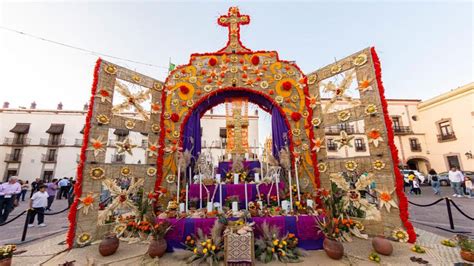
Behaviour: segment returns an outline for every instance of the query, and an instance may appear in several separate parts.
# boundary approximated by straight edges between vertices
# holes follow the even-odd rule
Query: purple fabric
[[[272,117],[272,131],[274,146],[273,150],[274,156],[279,154],[274,151],[279,151],[284,145],[283,137],[282,136],[288,132],[288,127],[286,126],[285,119],[281,114],[278,109],[273,106],[272,102],[261,95],[247,91],[239,90],[233,90],[230,87],[229,89],[219,93],[209,98],[196,107],[185,125],[183,137],[183,150],[192,150],[192,155],[197,156],[201,151],[201,134],[200,119],[205,112],[214,106],[225,102],[226,98],[246,97],[249,101],[258,105],[265,111],[271,113]],[[189,138],[193,136],[195,145],[193,149]]]
[[[277,226],[280,230],[280,234],[284,235],[289,232],[294,233],[299,240],[298,247],[308,250],[315,250],[322,249],[322,244],[324,239],[324,235],[320,231],[318,232],[315,221],[315,217],[301,215],[303,216],[286,216],[264,217],[255,217],[251,219],[255,222],[255,238],[261,237],[261,233],[260,229],[264,221],[268,224]],[[177,219],[168,219],[169,222],[175,225],[174,229],[166,235],[166,239],[169,245],[174,248],[184,248],[181,243],[184,243],[186,236],[190,235],[197,234],[197,229],[201,228],[205,234],[209,234],[210,231],[216,220],[216,218],[188,218],[177,221]]]
[[[226,173],[231,170],[232,166],[232,162],[219,162],[218,169],[218,173],[222,175],[223,176],[225,176]],[[253,172],[252,170],[255,168],[260,168],[260,162],[258,161],[244,161],[243,163],[245,169],[251,171],[249,172]]]
[[[288,139],[288,128],[284,118],[279,111],[278,108],[272,108],[271,117],[272,115],[272,140],[273,144],[272,149],[273,156],[277,159],[279,159],[279,153],[282,148],[288,145],[289,145]]]

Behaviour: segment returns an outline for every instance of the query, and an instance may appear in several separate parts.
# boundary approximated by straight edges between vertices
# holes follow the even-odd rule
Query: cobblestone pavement
[[[409,207],[410,219],[415,227],[446,237],[450,237],[454,234],[448,231],[436,228],[437,226],[446,229],[450,229],[448,214],[445,200],[444,200],[433,206],[427,207],[420,207],[410,204]],[[442,187],[442,191],[441,195],[434,195],[432,188],[427,186],[422,186],[422,195],[407,195],[409,201],[419,204],[429,204],[443,197],[450,197],[464,213],[474,218],[474,198],[452,198],[453,190],[449,187]],[[461,231],[468,232],[469,235],[474,236],[474,221],[465,217],[451,205],[451,210],[455,227],[455,231]]]
[[[67,219],[68,211],[55,215],[50,215],[52,216],[45,215],[45,222],[48,226],[40,228],[36,226],[37,224],[37,218],[35,218],[35,227],[31,228],[28,228],[27,235],[25,241],[29,241],[37,239],[59,232],[65,232],[69,224]],[[0,227],[0,245],[2,244],[11,243],[20,244],[26,216],[25,214],[16,220],[6,225]],[[55,199],[51,208],[53,212],[64,210],[67,207],[68,201],[64,199],[60,200]],[[28,208],[28,200],[24,202],[20,201],[20,205],[14,209],[12,213],[9,216],[9,220],[13,218]]]

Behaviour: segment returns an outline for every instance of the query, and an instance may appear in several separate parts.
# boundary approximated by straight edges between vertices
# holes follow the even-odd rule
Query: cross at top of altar
[[[218,18],[218,24],[224,27],[227,27],[229,31],[228,36],[228,40],[227,45],[222,49],[218,52],[226,52],[230,53],[241,52],[250,52],[251,50],[245,47],[240,41],[240,25],[247,25],[250,21],[250,17],[247,15],[241,15],[238,7],[230,7],[227,15],[223,15]]]

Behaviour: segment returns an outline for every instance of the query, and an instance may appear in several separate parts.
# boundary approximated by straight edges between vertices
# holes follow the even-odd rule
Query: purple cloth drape
[[[272,116],[272,139],[273,143],[272,150],[273,156],[277,159],[279,159],[279,153],[281,149],[285,147],[289,143],[287,137],[288,139],[288,128],[284,118],[279,111],[278,108],[272,108],[271,114]]]

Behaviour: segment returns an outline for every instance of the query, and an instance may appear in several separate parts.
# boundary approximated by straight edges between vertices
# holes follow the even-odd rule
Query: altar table
[[[241,208],[245,208],[245,184],[222,184],[222,198],[225,204],[226,197],[231,196],[239,196],[239,205]],[[213,202],[220,202],[219,193],[219,186],[214,184],[215,185],[202,185],[202,191],[203,207],[207,200],[207,190],[209,190],[209,198],[212,198],[215,189],[215,194]],[[259,192],[263,194],[262,201],[267,202],[267,195],[273,196],[277,196],[277,187],[276,183],[273,185],[263,183],[259,185]],[[248,202],[258,200],[257,184],[247,184],[247,192]],[[200,196],[200,184],[191,184],[189,190],[189,198],[190,200],[194,198],[199,200]],[[278,186],[281,192],[285,187],[285,182],[280,182]]]
[[[316,227],[316,217],[308,215],[301,215],[299,216],[286,216],[264,217],[255,217],[251,219],[255,222],[254,228],[255,238],[258,239],[261,235],[261,225],[265,222],[271,226],[274,225],[280,229],[280,235],[283,236],[287,233],[294,233],[298,239],[298,247],[308,250],[317,250],[322,248],[324,237],[323,233]],[[173,229],[168,233],[165,238],[168,244],[168,251],[171,252],[173,248],[184,249],[185,236],[192,235],[197,235],[198,228],[202,228],[204,234],[209,234],[217,218],[196,218],[174,219],[166,219],[173,225]]]

